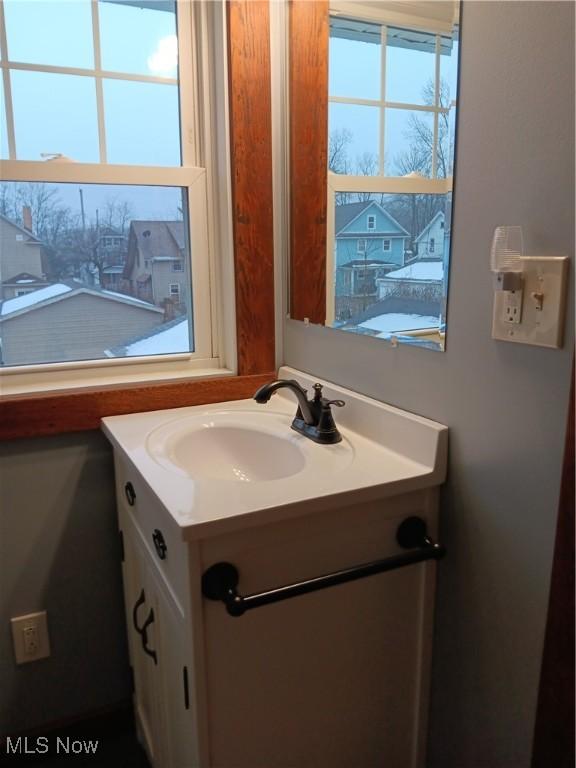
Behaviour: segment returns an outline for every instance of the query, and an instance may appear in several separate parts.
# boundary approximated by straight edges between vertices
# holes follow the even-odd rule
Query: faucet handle
[[[322,401],[322,406],[324,407],[333,405],[337,407],[342,407],[345,405],[345,401],[339,399],[331,400],[327,400],[322,397],[323,384],[317,383],[313,385],[314,393],[314,401],[318,402]]]

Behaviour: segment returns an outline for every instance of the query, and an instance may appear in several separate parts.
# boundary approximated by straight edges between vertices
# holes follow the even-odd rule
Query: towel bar
[[[251,595],[242,596],[237,591],[239,576],[237,568],[232,564],[225,562],[216,563],[206,570],[202,577],[202,593],[207,599],[223,602],[229,614],[236,617],[242,615],[248,610],[351,581],[414,564],[425,560],[442,558],[446,552],[445,547],[432,541],[427,535],[426,524],[420,517],[409,517],[399,525],[396,536],[399,545],[412,551],[374,561]]]

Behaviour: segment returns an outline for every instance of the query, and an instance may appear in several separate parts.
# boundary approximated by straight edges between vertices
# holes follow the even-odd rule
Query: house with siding
[[[127,248],[127,237],[119,230],[109,227],[105,227],[99,231],[96,247],[96,260],[101,266],[101,286],[106,289],[116,291],[122,289],[123,275],[126,262]]]
[[[134,220],[130,225],[126,263],[123,273],[125,291],[136,297],[163,307],[171,306],[177,315],[185,312],[189,294],[189,278],[187,274],[187,245],[183,221],[149,221]]]
[[[30,229],[20,225],[5,215],[0,214],[0,299],[9,299],[46,285],[42,257],[42,243],[33,233]],[[24,218],[31,225],[31,218],[29,209],[24,208]]]
[[[403,227],[380,205],[375,201],[366,201],[335,206],[335,260],[336,270],[335,315],[337,320],[344,320],[365,309],[370,302],[378,299],[376,280],[391,271],[404,265],[406,248],[410,237],[409,232]]]
[[[442,261],[443,257],[445,244],[445,231],[446,217],[443,211],[439,211],[435,215],[414,240],[415,252],[415,258],[420,259],[433,260],[437,259]]]
[[[82,284],[74,280],[53,284],[27,294],[0,302],[0,365],[61,362],[71,360],[103,359],[108,348],[122,344],[125,340],[146,332],[161,324],[164,319],[164,312],[155,305],[128,296]]]

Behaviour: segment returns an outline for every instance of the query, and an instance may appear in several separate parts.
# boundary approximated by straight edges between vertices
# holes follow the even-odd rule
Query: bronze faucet
[[[293,391],[298,401],[298,409],[291,425],[294,430],[317,443],[326,444],[334,444],[341,441],[342,437],[335,424],[331,410],[331,406],[341,407],[345,405],[344,400],[328,400],[322,396],[322,385],[317,382],[314,386],[314,399],[308,400],[306,391],[296,380],[276,380],[260,387],[253,396],[256,402],[263,404],[268,402],[273,393],[282,388],[287,388]]]

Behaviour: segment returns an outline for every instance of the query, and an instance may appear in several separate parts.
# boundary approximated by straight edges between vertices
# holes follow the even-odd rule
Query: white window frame
[[[384,1],[378,7],[342,0],[330,0],[329,12],[382,25],[381,38],[381,89],[380,98],[376,100],[338,97],[328,95],[329,103],[363,104],[380,107],[379,154],[379,175],[369,176],[355,176],[328,172],[327,197],[326,295],[326,326],[333,325],[335,318],[335,284],[334,280],[336,265],[334,256],[335,240],[335,205],[337,194],[347,192],[397,194],[446,194],[452,191],[453,177],[437,178],[436,152],[433,153],[432,178],[416,176],[397,177],[384,175],[385,109],[390,107],[417,111],[434,112],[434,147],[438,140],[438,114],[448,111],[438,107],[386,101],[385,87],[385,66],[387,26],[415,29],[436,34],[436,70],[435,74],[436,92],[435,104],[439,104],[440,60],[440,35],[451,35],[458,18],[454,18],[451,22],[437,21],[412,14],[398,12],[397,8],[387,7]],[[450,107],[456,107],[456,100],[451,100]]]
[[[172,262],[172,267],[171,271],[174,273],[184,273],[183,259],[179,259]]]
[[[384,238],[382,242],[382,248],[383,252],[391,252],[392,248],[392,243],[391,239],[387,238]]]
[[[376,216],[372,214],[368,215],[367,216],[367,231],[375,231],[376,227]]]
[[[434,253],[435,251],[435,238],[430,238],[429,243],[428,252],[430,253]]]
[[[187,190],[194,336],[195,352],[179,354],[0,367],[0,387],[5,394],[64,389],[73,387],[209,375],[233,375],[236,371],[235,344],[232,340],[235,318],[233,269],[231,265],[232,245],[232,220],[227,96],[226,29],[225,3],[192,3],[182,0],[177,3],[179,80],[110,72],[99,69],[98,36],[98,0],[91,0],[95,45],[95,71],[10,61],[5,31],[3,9],[0,2],[0,68],[5,94],[9,158],[0,162],[0,179],[13,182],[40,181],[50,183],[115,184],[180,187]],[[100,99],[102,78],[179,83],[182,166],[166,167],[87,163],[45,162],[17,160],[9,71],[15,69],[85,75],[100,83]],[[101,160],[105,158],[104,125],[100,108],[98,121]],[[226,309],[226,318],[219,316],[223,305]]]
[[[365,255],[367,251],[367,242],[366,238],[358,238],[357,241],[357,254]],[[363,243],[364,248],[361,248],[361,243]]]

